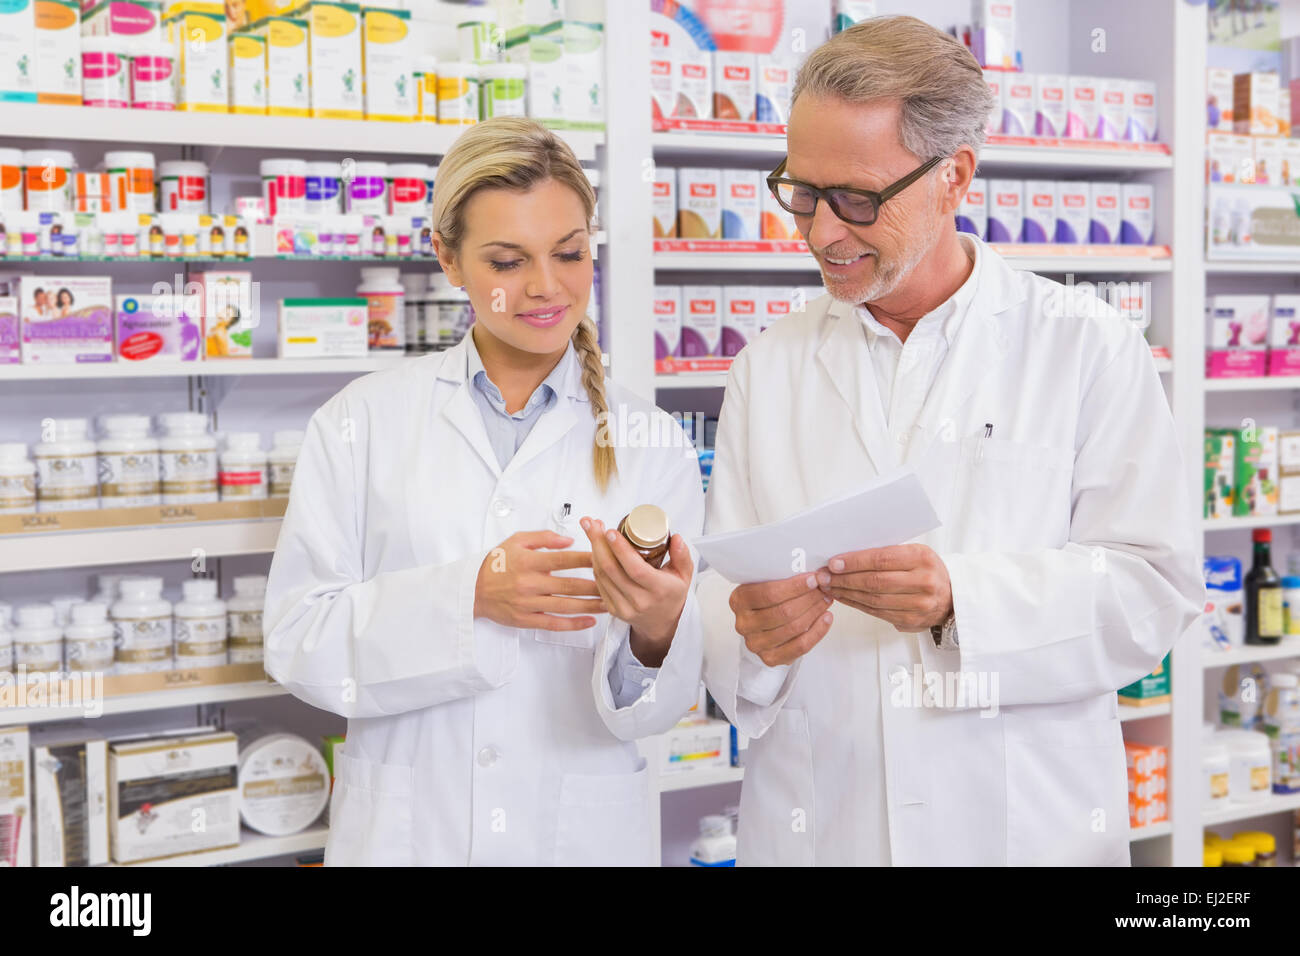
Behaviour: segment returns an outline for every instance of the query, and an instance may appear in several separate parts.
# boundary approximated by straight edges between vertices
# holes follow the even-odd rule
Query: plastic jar
[[[0,514],[31,514],[36,512],[36,465],[27,457],[27,444],[18,442],[0,443]]]
[[[1234,834],[1232,840],[1253,847],[1255,851],[1255,866],[1260,867],[1273,867],[1277,866],[1276,839],[1272,834],[1261,831],[1241,831]]]
[[[1222,866],[1227,867],[1256,867],[1256,852],[1253,845],[1242,841],[1230,840],[1222,843],[1216,847],[1222,852]]]
[[[22,670],[29,672],[56,672],[61,669],[63,660],[63,634],[56,622],[55,608],[49,604],[32,604],[19,607],[17,611],[16,627],[13,632],[13,665],[15,672]]]
[[[33,448],[37,480],[37,505],[40,512],[91,510],[99,507],[96,454],[95,443],[87,437],[88,423],[84,418],[72,419],[54,419],[50,421],[54,437],[53,441],[37,443]]]
[[[76,164],[73,153],[63,150],[40,149],[24,151],[23,156],[26,209],[30,212],[69,212],[72,207],[72,171]]]
[[[0,212],[22,212],[25,207],[23,180],[24,156],[21,150],[3,147],[0,151]]]
[[[389,183],[390,211],[393,216],[408,217],[422,217],[428,214],[430,199],[428,183],[433,177],[427,164],[417,163],[400,163],[389,165]]]
[[[730,818],[724,815],[706,815],[699,820],[700,835],[690,846],[690,866],[726,867],[735,865],[737,840],[732,830]]]
[[[262,184],[262,192],[268,216],[273,219],[277,216],[302,216],[306,209],[306,190],[307,164],[304,160],[287,158],[274,158],[261,161],[259,168]]]
[[[218,596],[216,579],[196,578],[182,582],[182,600],[175,605],[174,613],[175,640],[174,645],[177,667],[211,667],[224,666],[227,662],[227,631],[226,604]]]
[[[263,660],[263,638],[262,621],[267,578],[263,575],[235,576],[233,581],[234,595],[227,600],[227,612],[229,643],[229,660],[231,664],[259,662]]]
[[[159,441],[162,503],[165,505],[216,502],[218,497],[216,440],[207,430],[207,418],[202,413],[165,413],[157,418],[164,435]]]
[[[159,183],[160,211],[166,213],[173,212],[205,215],[210,212],[209,197],[209,168],[205,163],[194,161],[169,161],[159,164]]]
[[[273,433],[273,446],[268,454],[269,488],[269,497],[278,498],[285,498],[289,496],[296,463],[305,434],[302,430],[283,430]]]
[[[438,123],[445,125],[472,125],[478,121],[479,113],[478,97],[479,81],[479,66],[473,63],[453,62],[439,65],[437,82],[438,98]]]
[[[174,45],[161,39],[146,39],[142,37],[133,41],[130,46],[130,94],[132,107],[136,109],[163,110],[176,110],[177,57]]]
[[[95,107],[126,108],[130,106],[128,43],[126,38],[119,36],[98,36],[82,35],[81,40],[82,76],[83,84],[83,105]]]
[[[309,216],[323,216],[342,213],[342,197],[340,187],[340,174],[341,168],[339,162],[308,162],[305,169],[305,213]]]
[[[156,165],[154,153],[144,151],[110,151],[104,155],[104,166],[108,177],[109,185],[107,210],[151,214],[157,212],[157,204],[155,198],[155,175]]]
[[[422,353],[429,350],[425,321],[425,300],[427,296],[428,275],[421,273],[402,273],[400,277],[404,290],[405,351],[409,354]]]
[[[112,672],[115,662],[115,626],[107,619],[108,605],[97,601],[78,603],[71,608],[70,621],[64,632],[67,667],[70,672],[85,671]]]
[[[484,120],[499,116],[526,116],[526,85],[527,67],[523,64],[505,62],[480,65],[480,118]]]
[[[437,272],[430,276],[430,295],[437,304],[438,310],[438,334],[437,345],[439,349],[448,349],[459,343],[468,332],[473,323],[474,315],[468,294],[459,288],[453,287],[443,272]]]
[[[1268,737],[1262,733],[1243,730],[1226,730],[1217,734],[1228,747],[1230,766],[1230,800],[1235,803],[1250,803],[1266,800],[1271,792],[1271,768],[1272,760]]]
[[[159,577],[127,577],[120,582],[121,597],[112,605],[110,613],[115,632],[115,665],[118,674],[136,674],[169,670],[172,666],[173,648],[172,604],[161,597],[163,582]]]
[[[105,437],[97,442],[101,507],[140,507],[161,504],[161,490],[159,474],[159,442],[149,435],[149,418],[141,415],[114,415],[101,417],[100,423]]]
[[[1229,800],[1230,774],[1230,762],[1228,749],[1226,743],[1218,739],[1212,724],[1205,724],[1206,731],[1203,737],[1201,754],[1202,762],[1203,794],[1202,798],[1204,806],[1221,806]]]
[[[416,58],[415,71],[417,120],[427,122],[438,122],[437,94],[438,86],[438,58],[433,55],[421,55]]]
[[[90,600],[103,603],[110,608],[120,597],[120,582],[128,577],[132,577],[133,575],[118,573],[101,573],[95,577],[97,589],[95,596]]]
[[[387,181],[389,173],[388,163],[365,161],[355,163],[352,168],[353,177],[346,183],[346,210],[349,214],[383,216],[388,213]]]
[[[361,269],[361,280],[357,288],[357,294],[367,300],[367,311],[369,334],[369,351],[405,350],[405,289],[400,279],[399,268],[373,267]]]
[[[255,432],[234,432],[226,435],[226,450],[221,454],[219,478],[221,500],[248,500],[263,499],[267,498],[266,453],[260,449],[260,436]]]

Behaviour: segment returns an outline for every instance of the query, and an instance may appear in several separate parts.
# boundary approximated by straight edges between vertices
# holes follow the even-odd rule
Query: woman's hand
[[[573,544],[574,539],[548,531],[515,533],[486,556],[479,570],[475,593],[474,616],[486,618],[504,626],[555,631],[578,631],[596,626],[595,616],[609,610],[601,600],[595,584],[585,578],[554,576],[554,571],[592,567],[592,553],[563,551],[547,552],[541,549],[563,549]]]
[[[688,547],[680,535],[672,535],[669,544],[669,561],[660,569],[655,569],[640,556],[619,532],[606,529],[601,521],[584,516],[580,523],[592,544],[592,568],[599,594],[613,616],[631,624],[631,650],[638,660],[650,667],[660,666],[670,647],[686,600],[694,565]]]

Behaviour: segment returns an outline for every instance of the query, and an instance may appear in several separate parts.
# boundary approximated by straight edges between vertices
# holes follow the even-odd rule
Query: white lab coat
[[[708,498],[709,533],[769,523],[853,490],[871,477],[905,465],[918,471],[943,526],[919,539],[942,557],[950,574],[960,648],[937,649],[929,632],[909,633],[837,602],[830,632],[811,652],[789,668],[766,668],[742,646],[728,602],[732,584],[706,570],[697,589],[706,629],[706,684],[751,743],[742,794],[738,848],[740,864],[1127,864],[1129,860],[1126,770],[1115,690],[1151,672],[1204,605],[1192,513],[1172,417],[1141,332],[1099,303],[1093,318],[1062,314],[1069,297],[1062,285],[1012,268],[986,245],[974,298],[911,433],[885,425],[862,321],[851,307],[824,296],[772,326],[738,355],[727,383]],[[942,695],[929,707],[919,690],[947,671],[978,693],[964,702]]]
[[[619,473],[602,496],[594,481],[591,452],[596,425],[574,356],[556,403],[541,416],[505,470],[501,471],[470,391],[464,343],[443,354],[410,360],[352,383],[315,412],[307,430],[269,577],[265,613],[265,662],[268,673],[305,702],[349,718],[346,742],[336,760],[326,861],[330,865],[658,863],[659,849],[651,844],[649,770],[631,740],[668,729],[695,702],[703,660],[696,600],[689,598],[672,645],[651,690],[627,708],[616,709],[608,673],[629,627],[602,614],[595,628],[575,633],[512,629],[473,616],[476,577],[487,553],[516,531],[556,530],[575,538],[573,550],[591,550],[578,519],[589,514],[612,527],[638,503],[658,503],[688,541],[703,525],[703,494],[696,455],[672,418],[608,382],[612,437],[644,435],[651,418],[679,447],[616,447]],[[572,506],[566,523],[558,518],[564,502]]]

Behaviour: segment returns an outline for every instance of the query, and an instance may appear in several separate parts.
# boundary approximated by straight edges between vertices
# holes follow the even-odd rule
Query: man
[[[739,862],[753,864],[1128,864],[1127,774],[1115,690],[1151,672],[1204,605],[1191,509],[1173,423],[1148,347],[1137,327],[1092,297],[1011,267],[987,245],[955,231],[954,214],[971,181],[992,101],[975,58],[956,41],[912,17],[889,17],[861,22],[812,53],[799,73],[788,131],[788,158],[771,181],[809,244],[830,293],[778,322],[737,356],[726,388],[708,502],[709,533],[766,524],[851,492],[876,475],[904,467],[916,470],[943,525],[914,542],[846,554],[806,571],[792,554],[790,579],[738,586],[709,571],[698,584],[707,630],[706,679],[712,693],[742,732],[752,736],[740,810]]]

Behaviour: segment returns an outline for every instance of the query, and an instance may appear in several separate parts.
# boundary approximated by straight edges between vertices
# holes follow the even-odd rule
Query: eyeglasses
[[[876,221],[881,205],[916,181],[946,157],[933,157],[911,173],[880,191],[875,191],[844,187],[824,189],[780,176],[787,164],[787,158],[767,177],[766,182],[775,199],[782,208],[797,216],[814,216],[818,199],[824,200],[838,218],[850,224],[868,226]]]

